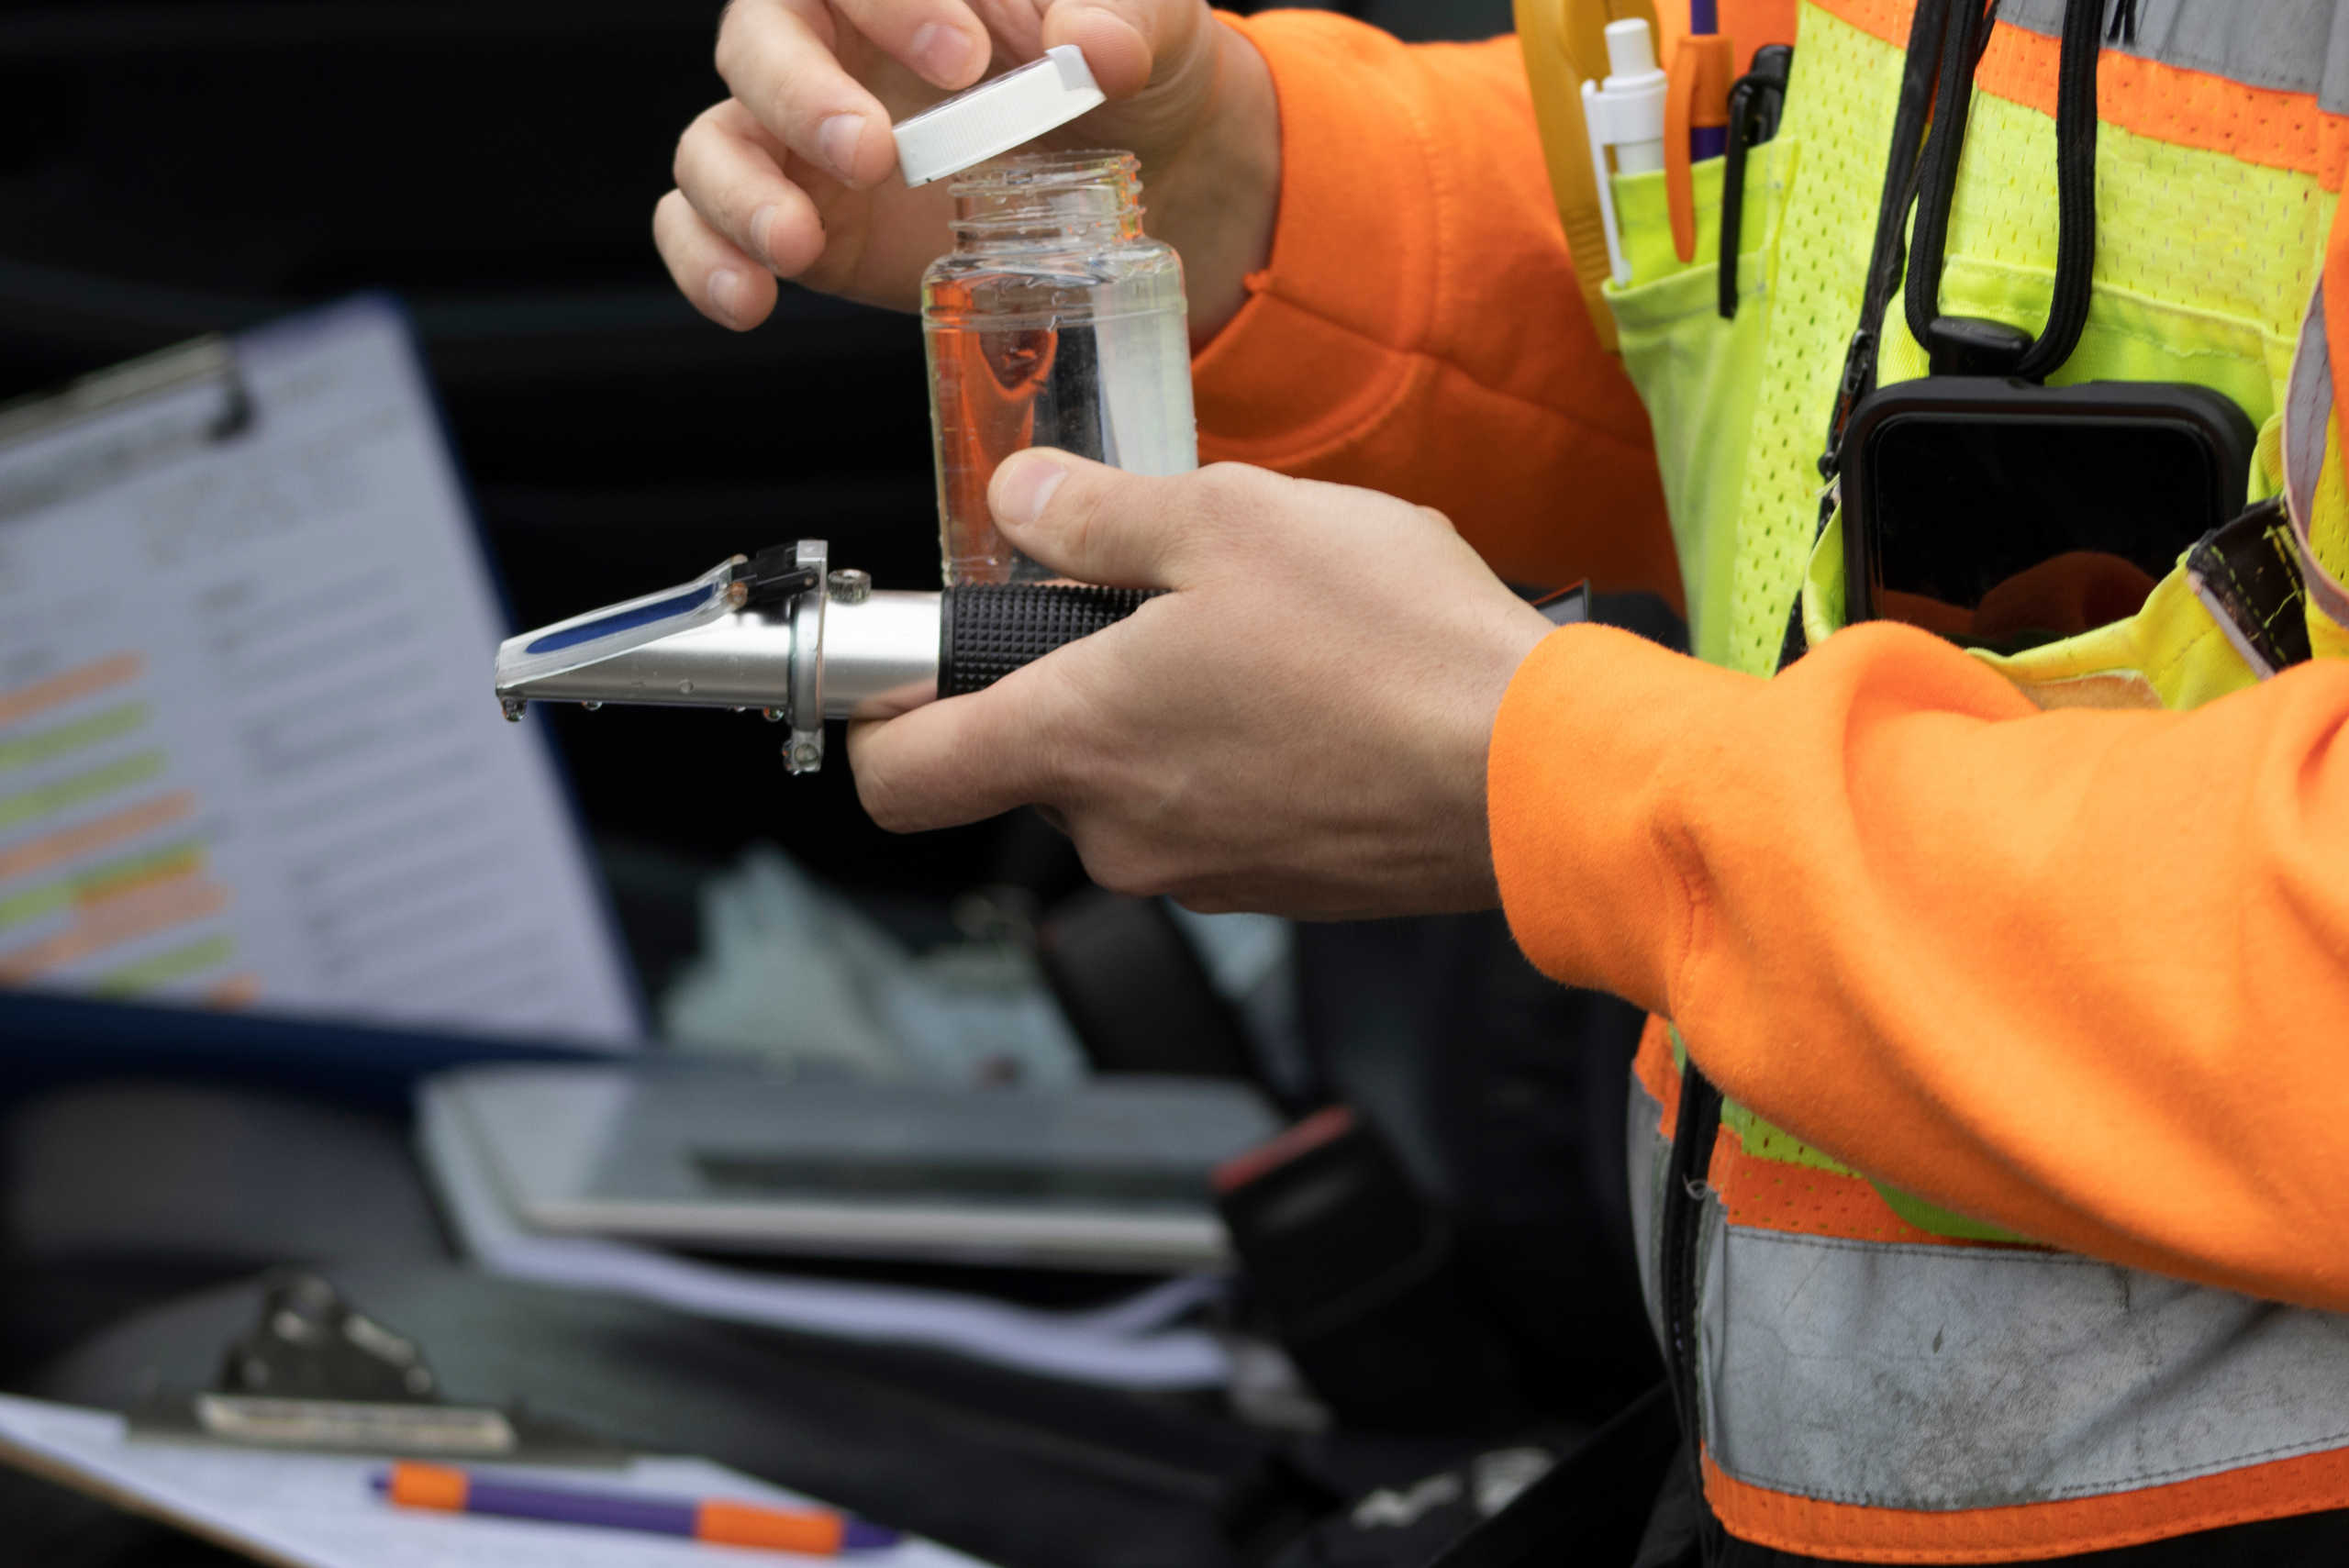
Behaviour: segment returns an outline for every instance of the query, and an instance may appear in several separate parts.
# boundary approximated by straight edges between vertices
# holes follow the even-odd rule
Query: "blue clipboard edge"
[[[48,1088],[99,1079],[150,1076],[233,1084],[327,1098],[405,1113],[416,1079],[450,1067],[476,1062],[612,1062],[617,1057],[607,1051],[515,1038],[387,1029],[296,1016],[99,1001],[56,993],[0,991],[0,1103]]]

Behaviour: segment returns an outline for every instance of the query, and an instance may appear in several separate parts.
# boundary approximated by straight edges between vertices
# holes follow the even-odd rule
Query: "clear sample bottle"
[[[1179,474],[1197,465],[1186,306],[1180,261],[1172,248],[1143,234],[1138,161],[1127,152],[1033,153],[998,160],[955,176],[952,185],[955,248],[927,270],[922,291],[944,573],[947,583],[1044,581],[1054,574],[1012,548],[996,530],[985,497],[994,469],[1008,454],[1031,446],[1057,447],[1139,474]]]

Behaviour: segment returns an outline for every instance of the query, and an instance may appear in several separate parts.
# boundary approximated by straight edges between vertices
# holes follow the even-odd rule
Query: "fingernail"
[[[847,183],[853,183],[852,172],[866,123],[863,116],[853,113],[840,113],[828,117],[819,124],[818,140],[821,154],[835,176]]]
[[[759,207],[752,214],[748,226],[748,237],[758,258],[771,272],[775,270],[771,226],[779,211],[779,206],[770,204]]]
[[[934,22],[916,31],[909,49],[910,62],[918,72],[934,83],[943,85],[958,80],[960,72],[972,50],[972,40],[963,31]]]
[[[740,297],[743,277],[739,271],[729,268],[718,270],[711,274],[707,286],[709,300],[713,307],[729,325],[739,324]]]
[[[1041,454],[1020,453],[1007,459],[1001,468],[996,511],[998,521],[1019,527],[1035,521],[1053,493],[1067,476],[1063,465]]]

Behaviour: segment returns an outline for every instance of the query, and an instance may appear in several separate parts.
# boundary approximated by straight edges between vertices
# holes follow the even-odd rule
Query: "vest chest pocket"
[[[1724,320],[1719,313],[1720,206],[1725,160],[1707,160],[1692,169],[1698,223],[1694,261],[1683,263],[1675,253],[1662,172],[1614,176],[1612,189],[1631,284],[1606,284],[1601,293],[1615,319],[1623,363],[1648,412],[1688,605],[1693,652],[1714,662],[1726,662],[1736,521],[1748,436],[1753,426],[1781,222],[1798,161],[1798,142],[1785,135],[1753,149],[1746,164],[1736,317]]]
[[[2233,601],[2243,607],[2243,621],[2233,624],[2225,597],[2239,581],[2247,587],[2263,557],[2272,561],[2272,528],[2283,526],[2278,510],[2263,507],[2251,512],[2191,551],[2155,584],[2136,614],[2087,631],[2008,654],[1978,648],[1967,651],[2019,686],[2039,707],[2148,708],[2183,711],[2254,684],[2273,670],[2254,665],[2248,627],[2265,625],[2268,617],[2238,591]],[[1813,548],[1801,591],[1805,636],[1813,647],[1844,624],[1843,515],[1839,508]],[[2292,614],[2299,613],[2297,591],[2289,593]],[[2298,657],[2307,657],[2304,630]],[[2272,610],[2275,600],[2263,596],[2259,603]]]
[[[2075,359],[2092,379],[2177,379],[2181,340],[2207,350],[2196,378],[2266,414],[2254,465],[2253,495],[2279,491],[2185,551],[2130,616],[2027,647],[1969,647],[1969,651],[2014,683],[2041,707],[2124,707],[2188,710],[2254,684],[2304,659],[2349,654],[2349,639],[2329,610],[2343,598],[2325,570],[2321,543],[2310,542],[2306,523],[2313,519],[2320,542],[2339,506],[2339,454],[2320,296],[2302,332],[2279,410],[2264,408],[2255,328],[2215,315],[2168,310],[2159,335],[2133,318],[2147,307],[2126,300],[2094,321]],[[1843,517],[1839,510],[1812,550],[1802,589],[1803,629],[1813,646],[1845,623]],[[1888,335],[1885,368],[1896,374],[1921,371],[1921,358],[1898,331]],[[2042,598],[2063,599],[2062,584],[2047,584]],[[1992,611],[1986,598],[1972,630]]]

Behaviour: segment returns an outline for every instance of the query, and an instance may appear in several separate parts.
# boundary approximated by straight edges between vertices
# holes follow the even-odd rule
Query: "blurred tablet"
[[[423,1088],[424,1120],[462,1131],[470,1165],[485,1169],[513,1218],[540,1233],[599,1236],[721,1250],[856,1255],[1136,1271],[1229,1266],[1230,1246],[1208,1184],[1213,1167],[1276,1134],[1282,1121],[1258,1093],[1236,1081],[1108,1074],[1074,1088],[990,1091],[783,1080],[735,1064],[653,1061],[639,1066],[479,1066],[440,1075]]]

